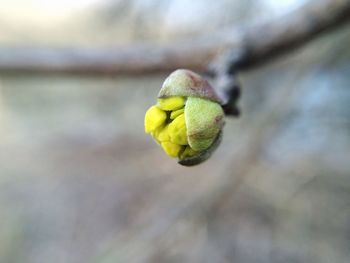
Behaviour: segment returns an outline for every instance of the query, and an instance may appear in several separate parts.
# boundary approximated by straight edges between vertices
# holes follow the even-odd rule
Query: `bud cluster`
[[[169,156],[178,158],[180,164],[187,165],[194,165],[204,161],[209,157],[218,144],[222,128],[224,124],[224,113],[221,105],[221,101],[207,81],[202,78],[198,75],[188,70],[177,70],[170,75],[165,81],[162,88],[159,93],[157,104],[149,108],[145,116],[145,132],[152,135],[155,141],[160,144],[163,149]]]

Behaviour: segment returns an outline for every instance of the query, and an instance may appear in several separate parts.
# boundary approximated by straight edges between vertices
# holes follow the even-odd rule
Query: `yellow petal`
[[[173,157],[177,157],[183,149],[183,146],[176,144],[175,144],[171,142],[162,142],[161,145],[164,150],[169,156]]]
[[[173,96],[173,97],[166,98],[162,98],[158,99],[158,107],[165,111],[170,111],[177,110],[185,106],[185,98],[177,96]]]
[[[170,137],[168,133],[168,125],[166,125],[164,126],[159,128],[155,130],[154,134],[153,135],[158,142],[170,141]]]
[[[174,119],[180,115],[184,113],[184,108],[174,111],[172,111],[170,115],[170,119]]]
[[[168,133],[170,137],[171,142],[182,145],[187,145],[188,143],[187,136],[187,132],[184,114],[181,114],[176,118],[169,124]]]
[[[167,117],[166,113],[160,109],[156,106],[151,106],[147,111],[145,115],[144,125],[145,127],[145,131],[146,133],[150,133],[154,131],[164,123]]]

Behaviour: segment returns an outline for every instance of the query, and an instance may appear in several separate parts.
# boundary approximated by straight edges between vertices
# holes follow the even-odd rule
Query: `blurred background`
[[[242,113],[241,118],[227,118],[222,144],[210,160],[197,167],[188,168],[179,166],[174,159],[168,158],[143,130],[143,119],[146,109],[154,103],[163,80],[170,72],[143,75],[73,74],[0,72],[0,262],[53,263],[108,263],[112,262],[159,263],[189,262],[194,263],[241,263],[288,262],[303,263],[349,262],[350,248],[350,25],[345,25],[278,60],[240,75],[243,91],[239,105]],[[139,42],[168,43],[180,39],[210,34],[224,27],[262,21],[288,12],[308,1],[300,0],[219,0],[215,1],[155,0],[10,0],[0,0],[0,47],[58,47],[91,48],[125,46]]]

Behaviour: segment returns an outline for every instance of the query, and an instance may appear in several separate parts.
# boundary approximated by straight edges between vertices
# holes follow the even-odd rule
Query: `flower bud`
[[[224,122],[224,113],[221,104],[221,100],[207,81],[192,71],[180,69],[173,72],[164,82],[158,96],[158,103],[150,108],[146,113],[145,118],[145,132],[151,134],[155,140],[169,156],[178,158],[180,164],[188,166],[199,164],[209,158],[221,141],[221,133]]]

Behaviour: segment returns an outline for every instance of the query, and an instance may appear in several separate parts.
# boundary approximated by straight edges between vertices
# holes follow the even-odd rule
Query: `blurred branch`
[[[161,71],[168,71],[178,68],[188,68],[198,70],[205,70],[210,62],[215,59],[215,63],[211,67],[215,73],[222,71],[231,72],[237,69],[245,69],[250,68],[307,43],[322,33],[334,28],[350,19],[350,0],[314,0],[288,14],[262,24],[251,25],[246,27],[237,27],[219,32],[209,36],[167,45],[160,45],[144,44],[123,48],[97,49],[68,49],[16,48],[0,48],[0,70],[5,71],[46,72],[64,72],[83,73],[87,72],[102,73],[141,73]]]
[[[179,44],[159,46],[150,44],[143,44],[122,48],[98,48],[94,49],[90,48],[0,48],[0,71],[48,72],[79,73],[105,73],[118,74],[125,73],[129,74],[165,71],[183,67],[190,68],[203,68],[198,66],[205,60],[209,61],[212,56],[211,52],[216,47],[209,47],[207,44],[201,45],[195,41]]]
[[[256,66],[273,58],[287,52],[306,44],[323,33],[327,32],[350,20],[350,0],[313,0],[284,16],[267,22],[262,24],[254,25],[245,28],[238,45],[227,50],[213,63],[215,68],[216,63],[220,68],[224,67],[228,72],[232,72],[238,69],[240,70]]]

